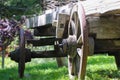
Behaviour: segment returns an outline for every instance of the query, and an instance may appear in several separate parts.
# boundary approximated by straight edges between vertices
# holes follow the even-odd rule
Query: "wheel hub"
[[[74,58],[76,54],[75,55],[77,47],[77,43],[76,36],[74,35],[68,35],[70,36],[66,39],[63,39],[62,43],[63,45],[63,49],[64,53],[66,53],[72,57],[70,58]]]

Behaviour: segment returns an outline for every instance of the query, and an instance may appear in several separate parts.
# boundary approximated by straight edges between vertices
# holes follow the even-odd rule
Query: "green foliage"
[[[9,58],[6,58],[5,63],[6,61],[5,65],[5,69],[1,69],[0,67],[0,80],[69,80],[68,74],[67,67],[58,68],[57,65],[56,60],[54,59],[33,59],[32,62],[26,64],[25,77],[23,79],[19,79],[18,77],[17,68],[17,62],[16,64],[13,60],[12,62]],[[120,80],[120,71],[117,70],[114,60],[114,57],[110,56],[102,55],[98,55],[96,56],[92,56],[88,57],[87,71],[86,74],[86,80]]]
[[[27,15],[40,14],[41,12],[41,1],[37,0],[7,0],[2,3],[0,3],[0,17],[13,17],[11,16],[16,15],[18,19],[21,15]]]

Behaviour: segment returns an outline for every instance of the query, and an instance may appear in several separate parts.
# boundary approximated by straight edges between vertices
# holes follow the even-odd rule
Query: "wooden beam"
[[[103,53],[112,52],[116,52],[120,50],[120,39],[116,40],[118,39],[95,39],[95,53]]]
[[[30,39],[32,40],[27,40],[27,43],[30,43],[34,46],[41,46],[50,45],[54,45],[54,43],[56,39],[54,37],[52,38],[42,38],[38,40],[32,39],[34,40]]]
[[[113,39],[117,38],[115,39],[120,38],[120,28],[119,24],[120,26],[119,20],[120,22],[120,17],[118,16],[104,16],[102,17],[92,17],[88,18],[89,26],[90,27],[89,30],[89,34],[96,34],[95,38],[96,36],[96,39]]]
[[[112,14],[115,14],[116,12],[113,11],[116,10],[117,10],[117,13],[119,12],[120,14],[120,0],[91,0],[93,1],[89,0],[85,0],[87,1],[81,1],[82,4],[85,10],[86,15],[89,15],[97,13],[102,14],[106,14],[104,13],[111,12],[112,10]]]
[[[67,57],[67,54],[60,53],[57,51],[48,51],[50,52],[46,51],[42,51],[40,52],[31,52],[31,57],[34,58],[45,58],[58,57]]]

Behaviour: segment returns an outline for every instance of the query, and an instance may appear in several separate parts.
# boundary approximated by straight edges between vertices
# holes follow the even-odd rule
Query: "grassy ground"
[[[9,58],[4,59],[6,60],[5,65],[5,69],[1,69],[1,66],[0,69],[0,80],[69,80],[68,75],[67,67],[58,68],[55,59],[36,59],[32,60],[32,62],[26,64],[25,77],[23,79],[19,79],[18,77],[17,68],[17,63],[14,63],[16,62],[10,60]],[[120,80],[120,71],[117,70],[114,60],[114,58],[110,56],[102,55],[96,55],[98,56],[94,56],[88,57],[87,71],[86,76],[86,80]],[[0,65],[1,63],[1,57],[0,59]]]

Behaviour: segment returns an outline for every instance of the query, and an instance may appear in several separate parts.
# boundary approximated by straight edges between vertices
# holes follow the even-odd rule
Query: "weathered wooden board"
[[[95,34],[96,34],[96,38],[99,39],[114,39],[118,38],[116,39],[120,38],[120,21],[119,23],[120,19],[120,16],[109,16],[105,17],[106,16],[102,17],[99,17],[101,18],[95,17],[96,18],[92,17],[88,19],[89,23],[90,31],[89,29],[90,33]]]
[[[86,14],[87,15],[95,14],[96,13],[103,14],[110,11],[113,11],[114,14],[114,10],[117,10],[117,14],[119,12],[120,14],[120,9],[119,11],[120,7],[120,0],[91,0],[93,1],[89,0],[85,0],[87,1],[81,1],[84,7]]]
[[[57,7],[54,9],[46,10],[44,14],[37,16],[36,16],[26,19],[26,25],[28,28],[32,28],[40,26],[44,26],[48,24],[52,24],[53,22],[54,21],[58,19],[60,13],[69,14],[70,12],[70,8],[71,10],[72,5],[68,4],[62,7]]]
[[[120,14],[120,0],[91,0],[93,1],[89,0],[85,0],[87,1],[79,1],[82,3],[85,10],[86,16],[94,14],[97,14],[95,13],[100,14],[96,16],[99,16],[105,14]],[[73,4],[75,4],[75,3],[70,3],[66,5],[61,7],[57,7],[53,9],[46,10],[44,14],[39,16],[35,16],[27,19],[26,21],[26,25],[28,28],[32,28],[37,27],[44,26],[48,24],[52,24],[55,19],[57,21],[59,16],[57,16],[61,13],[67,14],[70,15],[70,11],[72,8]],[[114,20],[112,21],[110,20],[105,20],[105,22],[101,20],[99,20],[101,21],[97,23],[100,23],[95,26],[97,27],[95,27],[92,25],[91,30],[96,33],[97,33],[97,38],[115,38],[119,37],[119,23],[120,22],[116,23],[115,21],[115,24],[112,22],[114,22]],[[118,26],[118,27],[114,28],[113,26],[115,25]],[[103,34],[106,34],[104,37]],[[114,24],[108,24],[110,23],[112,23]],[[77,5],[78,2],[76,2]],[[111,36],[111,37],[109,36],[110,34]],[[89,23],[91,24],[93,23]],[[103,25],[100,25],[101,24]],[[106,37],[107,36],[109,37]]]
[[[87,16],[89,17],[87,18],[89,23],[90,31],[89,29],[90,33],[91,34],[96,34],[96,38],[99,39],[114,39],[118,38],[116,39],[120,38],[120,15],[119,17],[120,11],[120,0],[91,0],[93,1],[89,0],[85,0],[87,1],[82,1],[82,3],[84,7],[86,13],[86,17]]]
[[[110,39],[112,40],[108,39],[96,39],[95,42],[95,46],[94,44],[95,48],[94,46],[94,52],[97,53],[102,53],[105,52],[103,53],[115,52],[115,53],[120,50],[120,40]]]
[[[52,13],[44,14],[42,15],[33,17],[26,19],[26,25],[28,28],[32,28],[40,26],[43,26],[47,24],[51,24],[52,22],[55,18],[56,17],[52,14],[55,14],[56,16],[56,12]]]
[[[114,11],[112,13],[116,12],[119,13],[120,13],[120,0],[91,0],[93,1],[89,0],[85,0],[87,1],[79,1],[82,3],[85,10],[86,15],[90,15],[92,14],[99,13],[101,14],[112,11]],[[26,20],[26,26],[29,27],[44,26],[42,25],[50,24],[54,21],[53,20],[57,19],[59,13],[65,13],[69,14],[71,8],[73,4],[68,4],[66,5],[61,7],[57,7],[54,9],[46,10],[44,14],[42,15],[29,18]],[[116,11],[113,10],[118,10]]]

